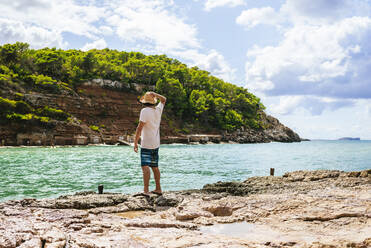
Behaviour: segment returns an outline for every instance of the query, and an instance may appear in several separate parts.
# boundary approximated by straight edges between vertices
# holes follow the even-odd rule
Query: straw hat
[[[146,92],[145,95],[142,96],[139,101],[142,103],[147,103],[154,104],[158,101],[157,100],[150,92]]]

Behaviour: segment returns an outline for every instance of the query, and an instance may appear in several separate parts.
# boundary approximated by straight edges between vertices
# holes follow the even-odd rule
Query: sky
[[[197,66],[226,81],[246,88],[251,92],[261,98],[268,114],[272,115],[299,134],[302,138],[317,139],[336,139],[342,137],[359,137],[371,140],[371,0],[171,0],[4,0],[0,0],[0,44],[13,43],[17,41],[26,42],[33,48],[54,47],[64,49],[80,49],[84,50],[109,48],[127,51],[137,51],[147,54],[165,54],[169,57],[178,59],[189,66]]]

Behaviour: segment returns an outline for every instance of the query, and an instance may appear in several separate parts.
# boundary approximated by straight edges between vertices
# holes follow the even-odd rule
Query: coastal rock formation
[[[371,170],[356,172],[347,172],[322,170],[320,171],[299,171],[287,173],[281,177],[253,177],[241,182],[222,182],[206,185],[200,190],[190,190],[171,192],[166,192],[161,196],[150,194],[149,196],[105,193],[84,192],[52,199],[27,199],[0,203],[0,247],[163,247],[317,247],[371,247]]]
[[[280,123],[277,119],[262,112],[262,118],[266,127],[264,130],[255,130],[251,129],[245,130],[238,130],[230,134],[226,133],[223,137],[223,141],[233,141],[239,143],[264,143],[273,141],[280,142],[300,142],[301,140],[298,134],[293,131],[289,128]]]
[[[112,144],[132,142],[141,107],[137,100],[138,95],[147,90],[153,90],[153,86],[133,84],[132,88],[120,82],[100,79],[95,79],[81,84],[75,91],[59,94],[50,94],[34,92],[22,92],[23,100],[35,108],[47,106],[69,113],[71,117],[69,122],[52,120],[46,126],[18,124],[5,125],[0,124],[0,145],[14,146],[19,145],[82,145],[103,143]],[[195,135],[185,135],[180,132],[173,120],[162,119],[161,129],[162,143],[202,143],[200,144],[226,142],[249,143],[257,143],[274,141],[283,142],[300,142],[299,136],[290,129],[281,124],[277,119],[262,113],[262,118],[266,129],[257,130],[251,129],[243,129],[230,133],[214,130],[213,134]],[[2,89],[0,96],[6,97],[17,93],[9,89]]]

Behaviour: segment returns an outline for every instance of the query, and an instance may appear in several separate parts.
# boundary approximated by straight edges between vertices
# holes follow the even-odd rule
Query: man
[[[141,137],[141,166],[143,174],[144,190],[143,194],[155,193],[153,194],[162,195],[162,191],[160,183],[160,172],[158,166],[158,154],[160,143],[160,135],[159,130],[163,109],[166,102],[166,97],[163,96],[154,92],[148,92],[143,96],[141,97],[140,101],[145,107],[141,111],[138,125],[136,131],[134,145],[134,151],[138,153],[138,142]],[[151,167],[155,179],[156,187],[154,191],[149,192],[150,171],[149,167]],[[157,101],[157,97],[160,101],[160,103],[156,105]]]

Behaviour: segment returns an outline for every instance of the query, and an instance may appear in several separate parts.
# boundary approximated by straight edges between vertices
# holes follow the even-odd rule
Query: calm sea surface
[[[371,141],[312,141],[297,143],[239,144],[207,145],[162,145],[160,149],[160,163],[163,191],[199,188],[208,183],[231,180],[243,180],[249,177],[269,175],[269,168],[274,167],[277,175],[297,170],[334,169],[347,171],[371,169]],[[132,147],[116,146],[89,146],[85,147],[31,148],[0,148],[0,201],[33,197],[37,198],[54,197],[65,194],[92,190],[96,191],[98,185],[103,183],[105,191],[131,193],[142,190],[142,178],[139,155],[133,152]],[[151,181],[152,189],[154,184],[152,176]]]

